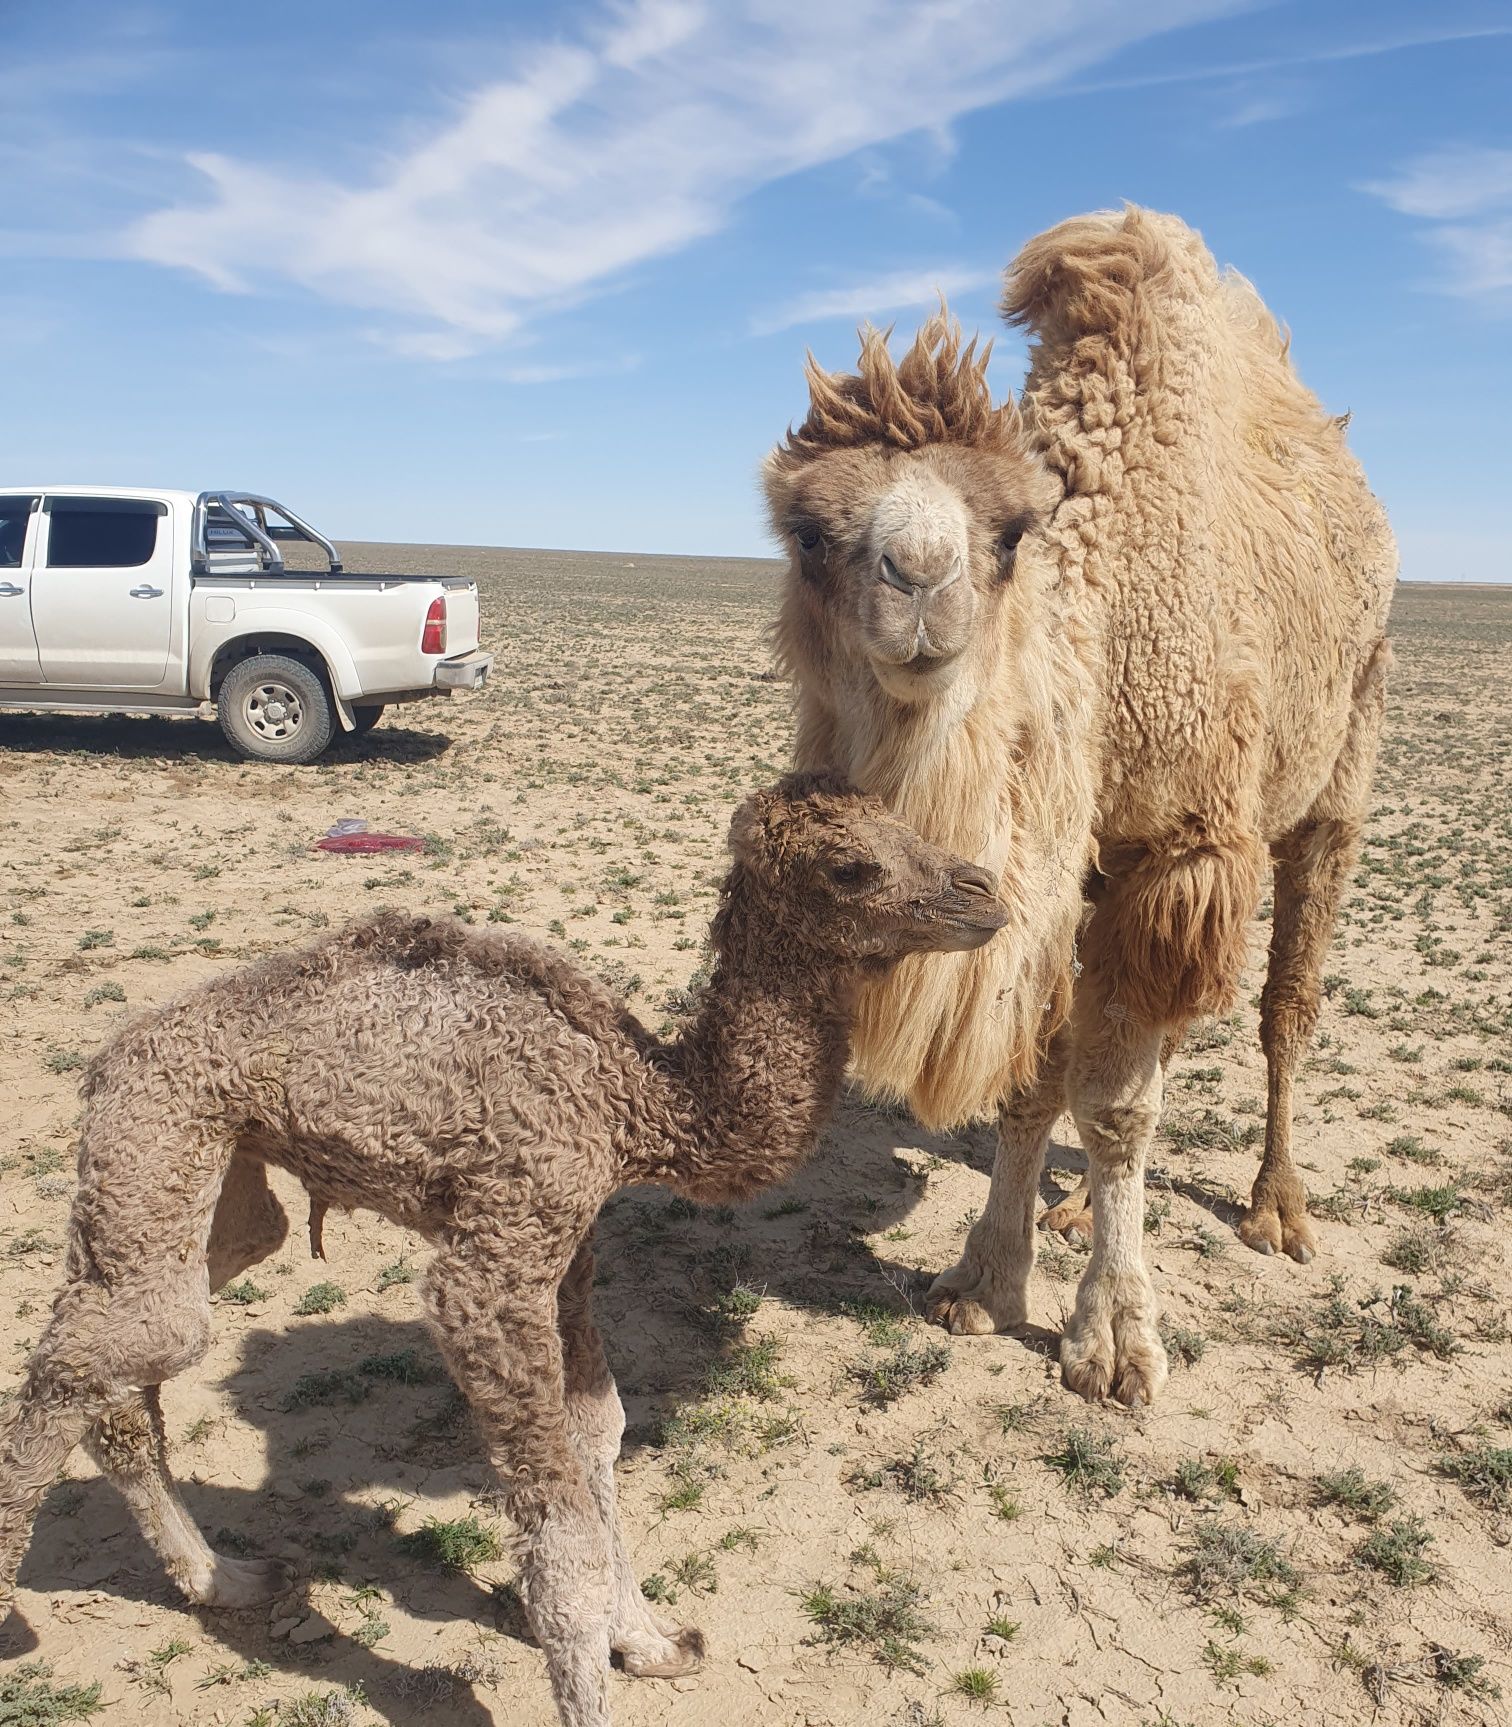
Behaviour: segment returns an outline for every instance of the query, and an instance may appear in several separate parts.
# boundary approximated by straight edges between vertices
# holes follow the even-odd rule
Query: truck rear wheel
[[[311,762],[324,751],[332,739],[335,719],[331,697],[320,674],[303,662],[286,655],[263,654],[240,661],[226,674],[217,697],[218,722],[232,748],[246,758],[296,765]]]
[[[385,711],[384,704],[353,706],[354,732],[359,734],[367,732],[374,728]]]

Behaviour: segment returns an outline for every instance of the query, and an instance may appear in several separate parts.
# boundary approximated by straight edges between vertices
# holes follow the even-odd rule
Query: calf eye
[[[832,880],[841,886],[856,887],[863,885],[881,873],[879,867],[875,862],[865,859],[849,859],[832,866],[830,872]]]

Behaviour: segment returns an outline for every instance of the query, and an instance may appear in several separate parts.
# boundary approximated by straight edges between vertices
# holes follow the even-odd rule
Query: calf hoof
[[[665,1637],[639,1631],[618,1647],[626,1672],[636,1677],[677,1678],[694,1672],[701,1666],[705,1652],[705,1641],[701,1632],[692,1627],[684,1627]]]
[[[287,1592],[294,1584],[294,1573],[291,1567],[279,1560],[239,1560],[217,1554],[209,1577],[202,1587],[188,1591],[194,1601],[203,1606],[225,1609],[245,1608],[264,1604]]]

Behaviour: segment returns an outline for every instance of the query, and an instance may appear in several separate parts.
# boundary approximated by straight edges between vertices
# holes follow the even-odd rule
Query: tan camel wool
[[[1069,1104],[1088,1152],[1089,1182],[1048,1221],[1094,1233],[1092,1258],[1061,1347],[1066,1382],[1089,1397],[1153,1398],[1167,1370],[1142,1249],[1142,1169],[1159,1117],[1163,1057],[1191,1020],[1232,1004],[1268,853],[1275,870],[1275,913],[1261,1024],[1270,1080],[1265,1156],[1240,1233],[1253,1248],[1310,1259],[1317,1245],[1291,1155],[1291,1077],[1317,1017],[1323,959],[1368,802],[1390,656],[1384,633],[1397,562],[1392,534],[1333,418],[1296,378],[1279,328],[1246,280],[1220,272],[1198,236],[1175,218],[1136,209],[1078,217],[1029,242],[1009,269],[1002,312],[1034,338],[1020,404],[993,404],[981,353],[940,310],[896,364],[881,333],[865,330],[856,375],[830,376],[809,360],[810,413],[767,460],[766,494],[791,562],[775,641],[798,690],[798,764],[843,772],[923,833],[1000,873],[1009,929],[991,948],[897,971],[863,989],[855,1025],[855,1071],[872,1090],[905,1099],[930,1127],[998,1112],[1001,1143],[987,1208],[931,1296],[932,1311],[958,1332],[994,1331],[1024,1322],[1038,1179],[1053,1119]]]

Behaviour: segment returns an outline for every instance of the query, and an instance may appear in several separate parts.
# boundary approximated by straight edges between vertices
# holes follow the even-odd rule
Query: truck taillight
[[[431,602],[425,618],[420,647],[421,653],[441,655],[446,651],[447,604],[445,597],[439,597]]]

